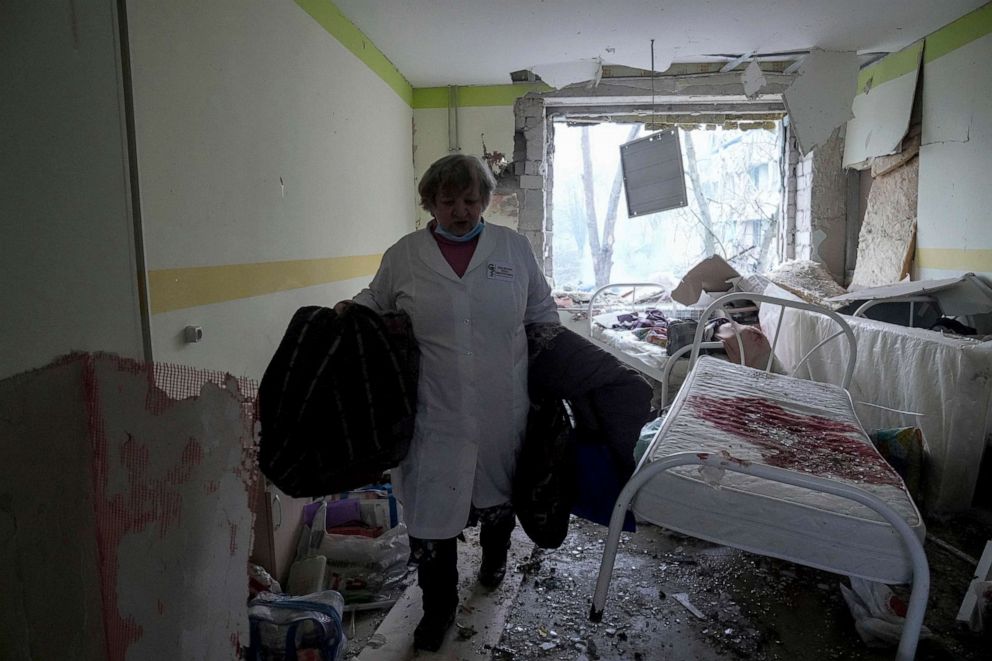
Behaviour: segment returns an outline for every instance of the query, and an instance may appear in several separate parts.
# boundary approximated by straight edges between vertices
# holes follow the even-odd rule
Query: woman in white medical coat
[[[528,414],[526,323],[559,323],[556,308],[527,238],[509,229],[485,223],[482,216],[496,184],[488,168],[476,157],[449,155],[432,164],[418,185],[422,206],[434,216],[427,227],[403,237],[387,251],[373,280],[353,301],[379,311],[402,310],[409,314],[421,354],[416,426],[409,454],[392,475],[401,500],[423,596],[424,616],[415,632],[414,644],[417,649],[437,650],[454,620],[457,599],[456,538],[468,522],[481,521],[482,564],[478,578],[488,588],[502,582],[514,517],[510,502],[512,480]]]

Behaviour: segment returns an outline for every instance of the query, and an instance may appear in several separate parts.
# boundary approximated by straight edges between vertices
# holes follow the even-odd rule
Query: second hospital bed
[[[699,332],[690,358],[691,370],[654,439],[615,504],[589,618],[601,620],[624,517],[629,507],[641,519],[693,537],[838,573],[888,583],[913,583],[898,659],[911,659],[915,653],[929,588],[929,569],[922,545],[925,534],[923,521],[901,479],[876,451],[857,419],[847,390],[856,358],[856,339],[841,316],[813,305],[748,293],[723,296],[705,310],[700,321],[705,321],[732,299],[745,299],[769,305],[798,308],[827,315],[840,329],[821,344],[841,336],[849,343],[842,386],[819,383],[699,356]]]
[[[585,320],[581,325],[565,323],[574,330],[583,334],[600,347],[612,354],[622,362],[660,385],[660,406],[667,405],[671,388],[682,383],[687,373],[688,357],[692,346],[688,344],[671,352],[665,344],[641,339],[636,331],[622,329],[616,323],[620,315],[644,315],[651,312],[662,313],[667,321],[673,319],[697,319],[703,309],[681,306],[673,301],[655,302],[650,295],[665,292],[664,285],[650,282],[608,283],[599,288],[591,295],[585,308]],[[720,350],[723,346],[721,341],[701,342],[702,349]],[[613,295],[616,290],[624,291],[624,295]],[[640,298],[638,292],[646,295]]]

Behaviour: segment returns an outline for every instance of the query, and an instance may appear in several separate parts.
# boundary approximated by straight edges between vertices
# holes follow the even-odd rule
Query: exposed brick
[[[544,127],[543,123],[539,123],[539,125],[534,127],[525,128],[524,133],[524,137],[529,142],[537,142],[543,145],[546,141],[547,134]]]
[[[535,175],[546,176],[546,163],[543,161],[525,161],[523,175]]]
[[[544,177],[539,175],[522,175],[519,184],[522,189],[533,190],[543,190],[544,184]]]
[[[544,191],[539,189],[524,189],[522,192],[522,198],[521,209],[530,212],[538,213],[543,217],[545,209],[545,200]]]

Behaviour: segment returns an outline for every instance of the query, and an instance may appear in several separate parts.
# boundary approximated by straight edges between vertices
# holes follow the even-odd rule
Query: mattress
[[[992,343],[972,339],[948,337],[936,331],[904,327],[870,319],[844,317],[857,338],[859,356],[850,388],[860,418],[869,429],[916,426],[922,430],[928,447],[924,499],[929,511],[954,512],[969,509],[979,486],[979,472],[992,427]],[[775,354],[790,368],[808,351],[836,330],[817,315],[799,310],[786,310]],[[847,348],[835,341],[822,345],[798,374],[824,381],[835,381],[843,371]],[[776,328],[779,306],[762,306],[762,317],[770,322],[768,328]],[[768,294],[779,296],[779,292],[769,289]]]
[[[642,463],[680,452],[707,452],[804,473],[855,486],[872,493],[896,511],[923,541],[926,528],[900,477],[875,450],[856,417],[849,394],[839,387],[760,371],[703,356],[688,377]],[[834,572],[889,583],[905,583],[912,578],[912,563],[897,532],[870,508],[845,498],[732,472],[719,473],[697,466],[684,466],[660,474],[643,485],[632,504],[636,515],[649,522],[702,539]]]
[[[576,318],[570,313],[559,310],[559,314],[562,324],[571,330],[586,337],[627,365],[660,383],[668,357],[666,348],[639,340],[632,331],[606,328],[597,322],[590,325],[586,318]],[[670,385],[674,388],[681,384],[686,374],[687,360],[680,360],[673,370]]]
[[[654,379],[661,381],[666,362],[669,358],[666,348],[661,346],[640,340],[636,337],[633,331],[627,330],[606,328],[594,322],[591,332],[592,339],[614,350],[614,356],[619,352],[623,356],[618,356],[622,361]],[[681,383],[686,374],[686,366],[688,361],[683,360],[674,366],[670,385],[675,386]]]

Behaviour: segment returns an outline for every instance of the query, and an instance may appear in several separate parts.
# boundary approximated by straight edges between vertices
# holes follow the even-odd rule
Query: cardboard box
[[[686,273],[679,284],[671,293],[672,298],[683,305],[690,306],[699,302],[701,294],[713,292],[722,293],[729,291],[733,285],[728,281],[733,278],[739,278],[740,274],[721,257],[714,255],[701,261]]]

